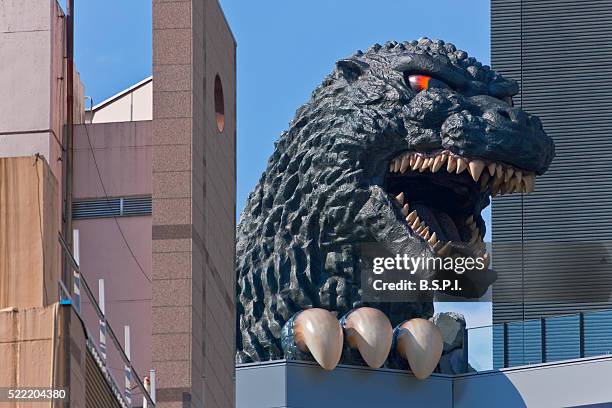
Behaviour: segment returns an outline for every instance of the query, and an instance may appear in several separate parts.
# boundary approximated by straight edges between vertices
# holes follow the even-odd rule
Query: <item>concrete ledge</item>
[[[279,360],[262,363],[244,364],[236,366],[236,403],[238,408],[298,408],[325,407],[330,406],[360,408],[379,406],[403,406],[448,408],[563,407],[612,407],[612,387],[608,386],[612,371],[612,356],[598,357],[512,368],[501,371],[491,371],[453,376],[433,373],[427,380],[418,380],[409,372],[400,370],[380,369],[341,365],[331,372],[323,371],[316,363]]]
[[[264,363],[239,365],[236,369],[237,408],[266,407],[340,407],[349,406],[353,408],[383,406],[419,406],[452,407],[452,376],[434,374],[425,381],[417,380],[410,372],[386,369],[374,369],[352,366],[340,365],[334,370],[329,372],[322,369],[315,363],[279,360]]]

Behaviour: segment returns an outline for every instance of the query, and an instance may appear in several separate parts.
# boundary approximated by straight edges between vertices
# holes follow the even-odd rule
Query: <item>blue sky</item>
[[[128,0],[81,1],[75,0],[75,61],[85,87],[85,94],[92,97],[95,104],[151,75],[152,69],[152,13],[151,0]],[[64,8],[65,0],[60,2]]]
[[[450,0],[432,0],[424,2],[381,0],[343,0],[279,1],[254,2],[241,0],[220,0],[238,43],[238,212],[242,208],[249,193],[258,180],[280,132],[286,129],[297,108],[308,100],[311,92],[332,69],[336,60],[350,55],[358,49],[364,49],[377,42],[381,44],[388,40],[404,41],[426,36],[451,42],[486,64],[490,63],[490,5],[488,0],[471,0],[467,8],[464,3]]]
[[[425,2],[382,0],[330,0],[290,1],[270,0],[263,2],[236,0],[220,0],[238,43],[238,187],[237,208],[238,214],[263,170],[279,134],[286,129],[297,108],[308,100],[310,93],[333,68],[335,61],[377,42],[410,40],[425,36],[452,42],[487,65],[490,60],[490,5],[488,0],[473,0],[467,8],[464,3],[450,0],[432,0]],[[94,105],[152,74],[151,0],[108,0],[75,3],[75,58],[87,95],[93,98]],[[484,215],[488,219],[491,213],[487,208]],[[485,239],[490,240],[489,230]]]
[[[238,43],[238,211],[242,209],[247,196],[258,180],[280,132],[286,129],[297,108],[307,101],[311,92],[332,69],[335,61],[377,42],[382,43],[391,39],[402,41],[426,36],[451,42],[488,65],[490,59],[490,6],[487,0],[472,0],[469,8],[460,2],[449,0],[435,0],[424,2],[381,0],[314,0],[298,2],[274,0],[255,2],[240,0],[222,0],[221,3]],[[151,0],[77,2],[75,13],[75,59],[88,95],[97,103],[137,82],[151,74]]]
[[[308,100],[310,93],[333,68],[335,61],[377,42],[410,40],[425,36],[451,42],[486,64],[490,63],[490,5],[488,0],[473,0],[468,3],[451,0],[433,0],[422,2],[382,0],[316,0],[302,1],[270,0],[264,1],[220,0],[238,44],[238,212],[263,171],[279,133],[286,129],[297,108]],[[151,71],[151,0],[108,0],[104,1],[77,2],[75,57],[87,93],[97,103],[150,75]],[[490,325],[490,304],[442,304],[437,309],[465,311],[470,326]],[[488,220],[491,214],[488,209],[485,214]]]

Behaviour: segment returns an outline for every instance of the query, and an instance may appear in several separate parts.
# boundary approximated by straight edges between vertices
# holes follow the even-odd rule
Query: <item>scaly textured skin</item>
[[[340,317],[356,306],[362,305],[360,294],[359,243],[377,241],[394,253],[405,253],[415,256],[434,256],[430,247],[411,233],[390,201],[383,187],[390,159],[405,150],[426,151],[445,149],[465,157],[478,157],[507,163],[540,175],[547,169],[554,155],[554,142],[544,133],[539,119],[507,104],[503,99],[519,92],[516,82],[506,79],[450,44],[425,38],[418,41],[377,45],[338,62],[334,71],[315,89],[310,100],[298,110],[288,130],[281,135],[256,188],[249,197],[237,229],[237,363],[283,358],[281,332],[285,323],[297,312],[314,306],[334,311]],[[375,306],[387,314],[394,326],[413,317],[430,318],[433,312],[432,302],[417,303],[384,303]],[[433,89],[416,93],[406,84],[403,72],[419,73],[424,71],[442,78],[454,89]],[[488,194],[483,194],[480,200],[482,209],[489,203]],[[422,271],[422,276],[431,279],[435,271]],[[484,232],[484,221],[480,218],[479,226]]]

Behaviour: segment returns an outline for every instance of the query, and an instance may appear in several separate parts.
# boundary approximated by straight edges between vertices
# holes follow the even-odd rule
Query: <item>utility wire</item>
[[[85,129],[88,142],[91,153],[98,177],[104,194],[106,199],[107,203],[110,203],[110,200],[103,182],[100,171],[98,166],[93,147],[90,138],[86,122],[83,125]],[[139,269],[142,274],[149,283],[152,283],[150,278],[148,277],[134,253],[127,240],[118,221],[116,216],[112,215],[115,222],[124,242],[132,257]]]
[[[37,166],[38,161],[42,158],[41,153],[36,153],[35,157],[36,157],[35,161],[33,165],[36,175],[37,179],[37,200],[38,210],[39,228],[41,243],[41,253],[44,261],[46,260],[45,253],[45,249],[42,222],[43,224],[43,218],[41,206],[41,196],[40,198],[41,182],[40,177]],[[45,302],[47,302],[47,295],[46,280],[43,275],[42,284],[43,284],[44,298]]]

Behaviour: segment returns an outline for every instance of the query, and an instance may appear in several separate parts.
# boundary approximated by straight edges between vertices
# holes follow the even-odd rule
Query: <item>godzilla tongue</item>
[[[455,224],[450,216],[443,212],[435,212],[430,208],[422,204],[415,204],[414,206],[419,216],[432,231],[435,232],[439,240],[461,242],[460,234]]]

